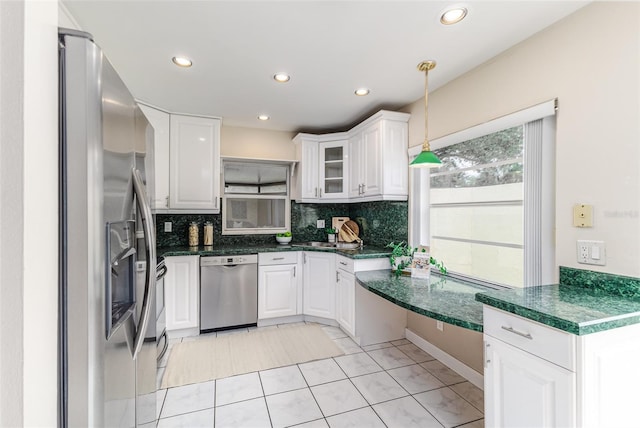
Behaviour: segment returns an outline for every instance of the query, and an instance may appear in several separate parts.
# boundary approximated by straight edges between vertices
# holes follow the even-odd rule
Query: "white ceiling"
[[[81,27],[92,34],[136,98],[169,111],[222,117],[224,125],[306,132],[345,130],[381,108],[398,109],[424,96],[424,74],[416,70],[417,63],[427,59],[437,60],[437,67],[429,73],[429,91],[434,90],[584,6],[587,1],[303,1],[74,1],[62,1]],[[470,9],[467,18],[456,26],[444,26],[438,22],[441,12],[450,4],[463,5]],[[186,69],[177,68],[170,60],[174,55],[185,55],[193,59],[193,67]],[[290,83],[280,84],[272,80],[273,73],[286,71],[292,75]],[[371,88],[370,96],[358,97],[353,92],[358,86]],[[266,122],[257,121],[257,115],[264,113],[272,118]]]

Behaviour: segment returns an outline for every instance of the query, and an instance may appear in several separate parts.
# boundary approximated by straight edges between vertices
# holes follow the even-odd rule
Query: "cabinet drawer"
[[[483,312],[484,333],[567,369],[575,372],[575,336],[507,312],[492,308],[485,305]]]
[[[269,265],[292,264],[296,264],[298,260],[298,251],[292,251],[290,252],[282,252],[260,253],[258,255],[258,261],[259,265]]]
[[[350,273],[354,273],[354,260],[346,257],[341,256],[337,256],[336,259],[336,268],[344,270]]]

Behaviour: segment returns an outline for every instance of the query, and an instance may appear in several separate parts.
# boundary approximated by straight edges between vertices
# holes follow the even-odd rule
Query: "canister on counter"
[[[189,226],[189,246],[198,246],[199,241],[199,237],[198,224],[195,222],[191,222]]]
[[[213,244],[213,226],[212,222],[205,222],[204,229],[204,245],[207,246],[212,246]]]

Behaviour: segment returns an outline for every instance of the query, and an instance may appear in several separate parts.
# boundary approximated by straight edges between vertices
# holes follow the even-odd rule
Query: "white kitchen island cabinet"
[[[640,372],[637,368],[637,363],[640,359],[640,323],[582,335],[574,335],[510,313],[484,305],[484,318],[485,369],[484,373],[485,413],[485,426],[587,427],[634,427],[638,424],[636,395],[630,392],[631,386],[640,382]]]
[[[259,253],[258,258],[258,319],[260,320],[300,315],[302,311],[302,297],[301,280],[302,274],[299,264],[299,252],[276,252],[272,253]]]
[[[335,320],[336,313],[335,308],[336,270],[335,265],[335,254],[331,253],[313,252],[304,251],[303,254],[303,313],[306,315],[333,320]]]
[[[165,280],[166,327],[170,338],[198,335],[199,333],[199,256],[173,256],[164,258],[167,269]]]
[[[191,213],[220,213],[220,119],[177,115],[171,114],[170,162],[170,192],[169,209],[174,210],[187,210]]]

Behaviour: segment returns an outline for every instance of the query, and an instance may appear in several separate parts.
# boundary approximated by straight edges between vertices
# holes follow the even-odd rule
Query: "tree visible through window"
[[[432,253],[446,262],[449,271],[485,281],[512,286],[523,286],[523,253],[524,159],[524,126],[518,126],[434,150],[443,163],[442,167],[432,171],[430,178],[430,220]]]

